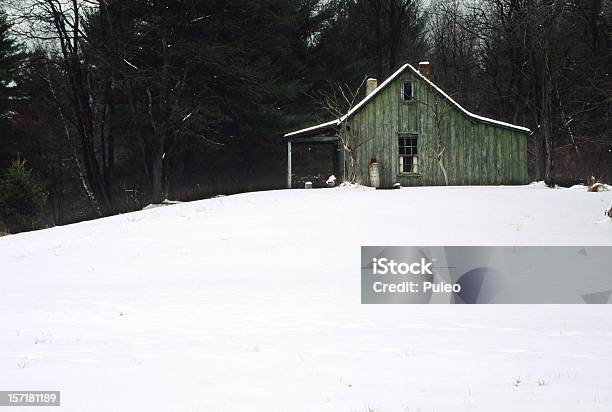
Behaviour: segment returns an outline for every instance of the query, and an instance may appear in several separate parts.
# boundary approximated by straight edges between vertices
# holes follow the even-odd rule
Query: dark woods
[[[432,61],[434,81],[473,112],[528,126],[535,132],[531,139],[532,178],[571,184],[588,176],[611,179],[612,138],[609,133],[611,82],[609,77],[612,6],[602,0],[502,0],[421,2],[417,0],[275,0],[253,1],[30,0],[14,2],[8,0],[0,21],[0,171],[9,170],[13,159],[26,159],[29,170],[47,196],[44,225],[61,224],[138,209],[165,199],[190,200],[221,194],[284,187],[285,152],[282,133],[328,118],[311,96],[345,83],[355,89],[366,75],[383,79],[405,62]]]

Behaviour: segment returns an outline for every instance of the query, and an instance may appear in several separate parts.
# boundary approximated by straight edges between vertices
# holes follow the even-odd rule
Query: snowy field
[[[535,185],[522,187],[414,188],[386,192],[357,188],[261,192],[187,203],[0,239],[0,390],[62,390],[62,407],[47,410],[78,411],[591,411],[612,411],[612,306],[483,305],[479,306],[361,306],[360,301],[360,245],[612,245],[612,221],[603,214],[612,204],[612,192],[587,193],[585,189],[548,189]]]

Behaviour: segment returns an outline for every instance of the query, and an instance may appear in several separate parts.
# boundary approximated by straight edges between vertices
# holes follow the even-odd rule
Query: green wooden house
[[[404,65],[380,85],[373,79],[368,79],[365,98],[341,118],[284,135],[288,150],[288,188],[292,187],[292,144],[331,144],[337,147],[334,163],[334,172],[337,178],[344,181],[352,177],[357,183],[389,189],[398,183],[404,186],[435,185],[510,185],[527,183],[527,141],[530,129],[476,115],[466,110],[431,81],[431,69],[428,62],[422,62],[417,70],[409,64]]]

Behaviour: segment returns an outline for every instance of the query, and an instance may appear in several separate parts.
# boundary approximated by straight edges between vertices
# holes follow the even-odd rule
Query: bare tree
[[[606,37],[600,33],[606,14],[600,2],[580,2],[556,0],[486,0],[478,1],[458,0],[450,3],[438,2],[436,11],[443,10],[442,32],[450,32],[452,27],[457,27],[464,38],[476,40],[473,54],[472,78],[464,78],[465,88],[475,92],[473,98],[467,99],[474,109],[511,122],[530,126],[535,131],[529,145],[535,178],[551,182],[559,171],[555,171],[555,151],[568,143],[577,155],[581,128],[590,128],[594,125],[601,130],[607,129],[602,124],[610,120],[579,122],[595,112],[604,114],[608,105],[602,93],[605,88],[605,63],[595,54],[587,58],[585,51],[596,48],[601,55],[601,46]],[[452,56],[461,45],[455,43],[452,36],[443,41],[441,49],[436,39],[434,55]],[[434,11],[434,22],[441,22]],[[443,68],[449,64],[447,60],[441,64]]]
[[[368,55],[369,68],[380,80],[396,69],[406,59],[412,60],[422,58],[425,51],[425,16],[423,12],[423,0],[357,0],[357,1],[344,1],[350,11],[350,17],[359,25],[349,34],[359,39],[357,47],[363,47]]]
[[[353,90],[346,84],[331,84],[328,92],[322,92],[317,95],[312,97],[323,109],[333,116],[337,118],[337,125],[339,142],[349,161],[348,180],[352,183],[356,183],[358,163],[356,149],[365,143],[350,129],[348,124],[349,120],[348,114],[355,106],[361,93],[361,91],[368,77],[364,77],[357,89]]]
[[[50,76],[46,76],[51,94],[64,123],[75,129],[79,143],[80,160],[75,158],[77,169],[81,171],[87,183],[83,187],[95,210],[100,214],[109,214],[114,212],[112,193],[112,174],[114,159],[114,142],[108,138],[108,116],[111,99],[108,93],[100,97],[93,92],[94,74],[92,65],[88,62],[83,47],[89,43],[83,28],[86,13],[91,11],[92,4],[76,0],[31,0],[26,2],[15,2],[12,8],[13,18],[21,29],[21,34],[30,38],[31,41],[46,42],[48,63],[61,68],[66,77],[61,80],[69,92],[67,100],[59,99],[57,91],[58,84],[54,85]]]
[[[449,186],[449,176],[444,161],[444,155],[446,148],[443,131],[443,125],[452,109],[449,105],[443,104],[440,98],[436,95],[433,98],[432,104],[426,101],[418,100],[417,102],[427,107],[433,116],[434,128],[434,144],[428,148],[429,153],[437,163],[444,177],[445,185]]]
[[[402,59],[423,58],[417,54],[424,51],[423,42],[424,38],[423,36],[425,19],[421,10],[421,0],[385,0],[383,4],[388,23],[383,25],[388,29],[387,39],[388,47],[388,66],[390,71],[395,70],[400,64]]]
[[[45,72],[44,81],[46,82],[49,89],[52,101],[55,103],[59,117],[64,130],[66,140],[71,151],[72,156],[82,187],[94,210],[98,217],[102,217],[103,214],[96,196],[93,192],[87,179],[86,178],[80,158],[79,159],[78,151],[74,144],[70,130],[70,126],[64,108],[57,95],[55,88],[53,79],[50,72],[48,62],[45,62]]]

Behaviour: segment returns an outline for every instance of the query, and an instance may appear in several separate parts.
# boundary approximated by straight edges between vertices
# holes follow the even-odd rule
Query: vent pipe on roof
[[[368,78],[366,82],[366,96],[370,95],[378,86],[378,84],[377,79],[373,78]]]
[[[432,68],[429,61],[419,62],[419,72],[424,76],[430,80],[432,80]]]

